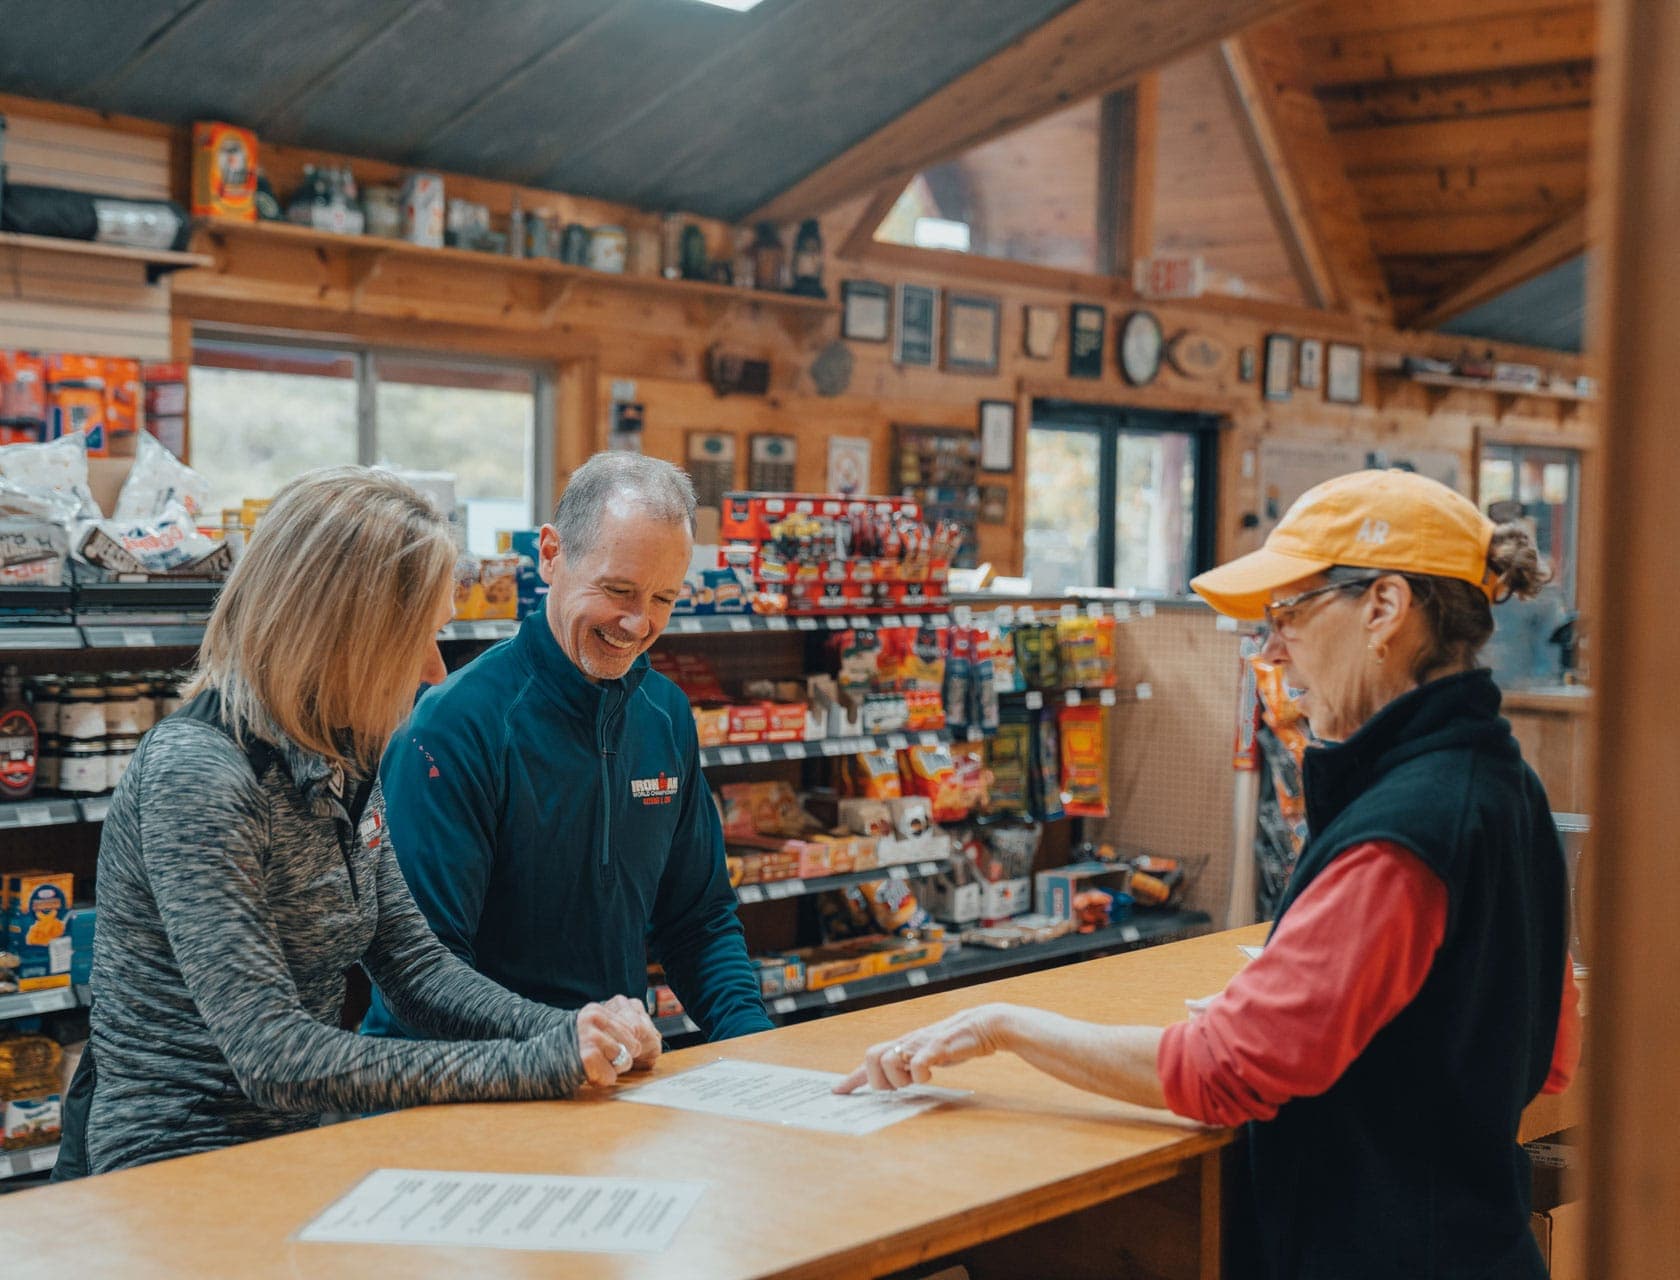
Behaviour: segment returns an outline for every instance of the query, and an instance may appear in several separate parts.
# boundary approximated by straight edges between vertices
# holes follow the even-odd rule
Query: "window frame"
[[[1028,454],[1032,430],[1053,430],[1095,435],[1099,442],[1098,484],[1097,582],[1089,585],[1101,590],[1127,590],[1147,598],[1185,598],[1176,593],[1117,587],[1115,581],[1119,557],[1117,521],[1121,437],[1183,435],[1191,438],[1196,489],[1191,538],[1189,578],[1212,567],[1216,548],[1218,513],[1218,442],[1223,419],[1210,414],[1138,408],[1130,406],[1089,404],[1053,399],[1034,399],[1028,431]]]
[[[555,370],[545,363],[359,342],[340,338],[302,334],[276,334],[210,326],[194,326],[190,366],[198,364],[199,347],[243,349],[290,349],[336,355],[351,360],[357,396],[357,465],[372,466],[380,462],[377,403],[380,357],[424,368],[504,375],[515,373],[530,377],[533,402],[532,434],[525,448],[526,498],[533,527],[549,522],[555,502],[554,471],[556,419]],[[395,379],[392,385],[407,385]]]

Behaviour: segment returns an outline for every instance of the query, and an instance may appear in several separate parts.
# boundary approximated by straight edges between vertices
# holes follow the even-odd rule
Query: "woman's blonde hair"
[[[411,706],[420,671],[456,556],[447,523],[418,492],[390,473],[351,465],[311,470],[283,487],[262,519],[212,612],[187,696],[214,689],[234,734],[271,738],[275,731],[333,764],[364,775],[375,769],[385,746]]]

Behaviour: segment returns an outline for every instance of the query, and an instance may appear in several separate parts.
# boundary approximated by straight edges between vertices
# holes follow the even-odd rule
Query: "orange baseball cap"
[[[1312,488],[1292,505],[1259,549],[1198,576],[1189,585],[1219,612],[1247,621],[1261,621],[1273,591],[1339,565],[1459,579],[1480,587],[1492,600],[1495,584],[1486,564],[1495,525],[1470,500],[1440,482],[1403,470],[1365,470],[1337,477]]]

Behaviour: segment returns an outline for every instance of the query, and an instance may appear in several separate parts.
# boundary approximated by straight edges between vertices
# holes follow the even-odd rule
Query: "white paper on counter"
[[[868,1135],[968,1093],[920,1084],[892,1092],[864,1091],[844,1096],[831,1092],[843,1075],[777,1065],[726,1059],[721,1060],[618,1094],[619,1100],[854,1136]]]
[[[1258,946],[1243,945],[1239,944],[1237,949],[1245,955],[1250,960],[1257,960],[1262,953],[1264,947]]]
[[[297,1239],[307,1242],[489,1247],[505,1249],[618,1253],[656,1253],[665,1251],[704,1191],[704,1184],[678,1181],[396,1169],[376,1169],[299,1232]]]

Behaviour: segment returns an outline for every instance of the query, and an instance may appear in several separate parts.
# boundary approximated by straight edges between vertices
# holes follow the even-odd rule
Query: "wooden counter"
[[[1006,1252],[1029,1239],[1039,1274],[1215,1278],[1219,1273],[1221,1152],[1233,1134],[1076,1091],[1004,1055],[941,1072],[936,1081],[975,1095],[864,1138],[836,1136],[588,1098],[569,1102],[421,1108],[0,1198],[0,1238],[29,1241],[8,1251],[8,1273],[154,1278],[435,1276],[788,1277],[884,1275],[1055,1219],[1038,1237],[1016,1235],[991,1248]],[[653,1177],[703,1181],[709,1188],[666,1255],[642,1256],[298,1243],[293,1234],[369,1172],[380,1167]],[[723,1056],[843,1072],[859,1062],[864,1047],[983,1000],[1008,999],[1103,1021],[1163,1025],[1184,1017],[1184,998],[1215,993],[1245,962],[1236,946],[1262,940],[1263,925],[999,982],[666,1055],[660,1075]],[[974,1274],[1018,1274],[1019,1260]]]

